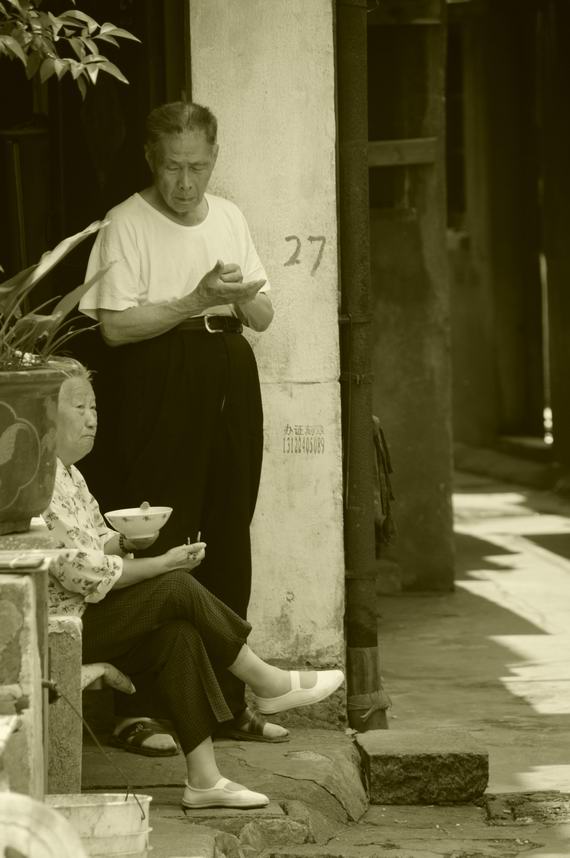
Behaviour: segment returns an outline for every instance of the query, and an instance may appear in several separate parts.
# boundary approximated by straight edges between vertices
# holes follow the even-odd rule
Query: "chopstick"
[[[200,530],[199,530],[196,537],[196,542],[200,542],[201,532]],[[191,545],[192,544],[191,539],[190,537],[187,537],[187,545]]]

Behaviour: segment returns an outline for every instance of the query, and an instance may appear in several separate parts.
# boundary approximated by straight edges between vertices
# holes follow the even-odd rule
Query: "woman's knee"
[[[162,575],[159,580],[158,597],[165,602],[171,602],[172,604],[186,606],[194,602],[199,594],[203,589],[201,585],[197,582],[189,572],[182,570],[175,570]]]
[[[151,634],[152,639],[155,646],[166,646],[169,648],[175,645],[180,645],[191,648],[195,648],[199,640],[201,640],[199,632],[190,621],[181,618],[177,618],[169,621],[162,625]]]

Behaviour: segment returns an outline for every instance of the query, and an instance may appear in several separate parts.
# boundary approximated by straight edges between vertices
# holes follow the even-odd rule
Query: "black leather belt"
[[[182,330],[203,331],[210,333],[224,332],[225,333],[242,333],[243,327],[239,319],[233,316],[225,315],[204,315],[190,318],[180,323],[177,327]]]

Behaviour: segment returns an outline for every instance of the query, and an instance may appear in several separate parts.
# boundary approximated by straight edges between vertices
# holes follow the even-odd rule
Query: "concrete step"
[[[176,818],[166,804],[153,809],[152,825],[158,836],[152,852],[153,858],[171,858],[176,855],[186,858],[292,858],[476,858],[525,858],[528,854],[552,858],[566,858],[570,852],[569,795],[551,792],[547,793],[488,795],[477,805],[429,806],[371,806],[358,823],[323,829],[317,837],[288,836],[277,821],[283,818],[283,809],[273,803],[260,813],[241,811],[245,815],[241,820],[221,810],[217,821],[212,817],[206,825],[188,817]],[[286,814],[300,822],[304,819],[302,809],[289,807]],[[313,810],[305,808],[305,817],[313,815]]]
[[[424,731],[392,730],[375,730],[356,735],[356,744],[360,751],[371,804],[382,805],[413,805],[430,804],[441,805],[472,802],[482,796],[488,784],[489,769],[488,754],[466,731],[456,731],[428,729]]]

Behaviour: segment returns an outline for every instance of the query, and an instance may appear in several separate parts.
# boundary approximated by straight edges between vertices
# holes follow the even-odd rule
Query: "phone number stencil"
[[[316,455],[323,454],[325,450],[325,437],[324,426],[320,424],[307,425],[303,424],[287,424],[284,429],[283,436],[283,454],[306,455]]]

